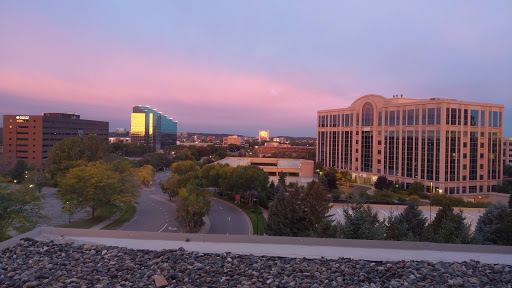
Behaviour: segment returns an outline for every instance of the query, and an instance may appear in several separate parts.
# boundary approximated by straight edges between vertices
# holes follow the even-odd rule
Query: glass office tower
[[[158,150],[162,149],[167,146],[176,145],[177,133],[177,122],[157,111],[146,106],[139,105],[133,107],[133,112],[131,116],[131,129],[130,134],[132,143],[143,143],[146,145],[153,147],[153,149]]]

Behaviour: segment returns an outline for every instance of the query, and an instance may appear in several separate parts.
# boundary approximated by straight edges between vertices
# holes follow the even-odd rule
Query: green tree
[[[150,154],[145,154],[143,158],[137,161],[138,166],[142,166],[149,165],[151,166],[158,171],[170,167],[172,163],[171,159],[166,154],[160,153],[148,153]]]
[[[281,172],[279,173],[278,184],[276,185],[279,185],[283,187],[286,187],[286,179],[287,173],[285,172]]]
[[[470,226],[465,223],[465,218],[462,213],[462,211],[455,213],[449,202],[444,202],[441,207],[441,208],[437,213],[434,219],[426,228],[422,236],[422,240],[431,242],[444,243],[450,243],[465,244],[470,243],[471,239]]]
[[[409,195],[417,195],[420,193],[425,192],[425,187],[421,182],[415,181],[409,185]]]
[[[73,138],[69,138],[58,142],[50,149],[48,158],[45,164],[48,169],[51,179],[56,180],[58,176],[62,176],[64,174],[70,169],[83,165],[84,162],[94,162],[103,159],[107,154],[109,146],[107,140],[95,135],[85,135]]]
[[[303,199],[306,222],[303,224],[312,237],[327,238],[332,238],[336,237],[337,232],[333,223],[332,217],[333,215],[329,213],[332,207],[330,203],[327,200],[328,193],[324,186],[317,182],[314,181],[309,183],[305,191]]]
[[[215,160],[218,161],[223,159],[227,157],[228,155],[226,151],[222,151],[222,150],[215,153]]]
[[[409,234],[408,231],[407,223],[403,222],[399,214],[390,213],[390,214],[387,219],[385,225],[385,239],[388,240],[399,241],[406,240]]]
[[[204,224],[203,218],[209,213],[212,204],[207,190],[192,183],[186,186],[188,187],[180,189],[177,205],[177,213],[176,220],[185,231],[189,231],[190,229],[202,227]]]
[[[178,161],[198,161],[199,159],[199,157],[196,151],[185,149],[186,150],[181,150],[175,153],[174,158],[173,156],[173,161],[177,162]]]
[[[23,160],[19,159],[9,173],[10,177],[18,183],[22,183],[24,181],[28,171],[28,167],[27,163]]]
[[[222,181],[225,175],[229,175],[229,173],[223,173],[224,170],[229,169],[230,166],[223,164],[210,164],[212,165],[207,165],[202,168],[200,172],[202,180],[203,179],[204,179],[208,187],[211,187],[220,189],[222,186]]]
[[[200,174],[197,172],[190,172],[184,175],[171,174],[169,178],[165,182],[161,184],[161,188],[164,194],[168,194],[170,200],[178,196],[181,189],[185,188],[188,184],[196,180],[200,179]]]
[[[400,215],[400,221],[406,224],[408,233],[408,240],[420,240],[424,230],[428,219],[424,216],[423,212],[419,210],[418,204],[415,202],[410,202],[406,208]]]
[[[512,211],[510,210],[505,212],[504,212],[501,218],[500,224],[501,230],[501,236],[498,242],[499,245],[505,245],[512,246]]]
[[[268,175],[260,168],[256,166],[239,166],[235,167],[231,170],[230,177],[223,183],[224,191],[229,191],[233,193],[237,193],[242,195],[242,196],[251,207],[253,197],[265,192],[268,187]]]
[[[374,184],[375,189],[380,190],[386,190],[390,188],[390,186],[388,182],[388,180],[386,176],[378,176]]]
[[[266,223],[265,232],[267,235],[274,236],[306,236],[307,232],[304,225],[306,218],[305,212],[302,199],[302,192],[298,189],[293,189],[287,193],[283,191],[278,192],[274,199],[269,209],[268,219]]]
[[[182,176],[188,173],[193,172],[199,172],[200,168],[194,161],[186,160],[188,161],[180,161],[173,164],[172,163],[171,170],[173,174],[176,174]]]
[[[227,149],[230,152],[236,152],[240,151],[241,147],[240,145],[234,144],[228,144]]]
[[[28,173],[27,182],[35,187],[38,192],[41,193],[42,189],[43,189],[47,182],[47,178],[45,172],[40,168],[35,168],[37,169],[31,171]]]
[[[57,195],[58,199],[76,209],[90,208],[93,218],[97,209],[109,206],[121,206],[128,202],[132,202],[140,196],[137,183],[139,183],[135,175],[128,170],[123,172],[115,171],[112,165],[108,165],[101,161],[88,163],[87,165],[71,169],[66,176],[59,183],[60,189]],[[122,163],[116,163],[117,166],[122,167]]]
[[[0,186],[0,242],[1,242],[9,238],[8,232],[11,228],[21,233],[22,233],[32,230],[39,223],[45,221],[45,218],[41,212],[41,205],[39,196],[34,188],[29,186],[29,184],[24,184],[17,186],[17,189],[8,189],[4,186]]]
[[[501,223],[505,213],[509,210],[507,206],[503,204],[495,204],[490,206],[486,209],[485,213],[480,216],[476,225],[474,234],[475,242],[480,243],[486,245],[496,245],[501,241],[503,233],[501,228]]]
[[[343,209],[344,221],[340,226],[342,238],[351,239],[379,240],[384,239],[385,233],[385,227],[383,222],[379,218],[376,212],[373,211],[370,206],[366,205],[359,201],[356,201],[350,205],[350,209]]]

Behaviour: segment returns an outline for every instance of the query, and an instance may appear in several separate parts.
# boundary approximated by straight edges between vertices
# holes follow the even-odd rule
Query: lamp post
[[[433,189],[432,191],[433,186],[432,188],[433,183],[431,181],[430,183],[430,189],[431,187],[430,194],[430,201],[429,199],[430,205],[430,221],[431,223],[432,209],[432,205],[431,201],[432,199],[432,195]]]

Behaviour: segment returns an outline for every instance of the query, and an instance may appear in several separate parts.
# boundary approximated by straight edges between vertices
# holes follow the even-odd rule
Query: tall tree
[[[280,191],[276,196],[269,209],[269,213],[267,223],[265,229],[265,234],[272,236],[307,236],[307,230],[304,224],[306,220],[302,194],[299,189],[294,189],[288,192]]]
[[[434,219],[426,228],[422,236],[422,240],[432,242],[466,244],[471,242],[470,226],[465,223],[465,218],[462,213],[462,211],[455,213],[449,202],[445,201],[442,205],[441,208],[437,213]]]
[[[190,229],[202,227],[204,224],[203,218],[209,213],[212,203],[208,196],[209,196],[209,192],[204,188],[200,187],[191,182],[186,188],[182,188],[179,193],[179,199],[177,203],[177,213],[176,220],[185,231],[189,231]]]
[[[261,168],[254,166],[240,166],[232,168],[230,177],[223,183],[225,187],[224,191],[229,191],[241,194],[249,205],[252,205],[252,199],[260,193],[264,193],[268,187],[268,176]]]
[[[149,187],[151,184],[153,178],[156,173],[156,171],[154,167],[150,165],[145,165],[139,168],[134,168],[132,169],[135,174],[139,179],[141,184],[145,186],[145,187]]]
[[[418,204],[414,202],[410,202],[404,211],[400,215],[400,221],[406,224],[408,233],[408,240],[420,240],[423,233],[428,219],[424,216],[423,212],[419,210]]]
[[[42,189],[43,189],[47,182],[47,178],[45,173],[43,169],[39,168],[36,168],[28,173],[27,182],[35,187],[38,192],[41,193]]]
[[[195,180],[200,179],[200,174],[197,172],[190,172],[184,175],[171,174],[169,178],[165,182],[161,184],[161,188],[164,193],[169,195],[169,199],[171,200],[179,195],[180,190],[186,187],[190,183]]]
[[[27,176],[28,171],[28,167],[27,163],[23,160],[19,159],[9,173],[10,177],[18,183],[22,183],[25,179],[26,174]]]
[[[311,236],[324,238],[325,237],[335,237],[336,232],[333,225],[334,221],[332,218],[333,215],[329,213],[332,206],[327,200],[328,194],[324,186],[317,182],[314,181],[309,183],[304,194],[304,206],[306,221],[304,224],[306,228],[311,234]]]

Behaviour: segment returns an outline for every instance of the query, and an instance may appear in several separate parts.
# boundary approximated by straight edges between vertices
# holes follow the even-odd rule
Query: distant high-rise
[[[133,107],[133,112],[131,115],[131,127],[130,134],[132,143],[143,143],[154,148],[155,150],[159,150],[171,145],[176,145],[177,135],[177,122],[157,111],[146,106],[139,105]]]
[[[263,141],[268,141],[270,140],[269,131],[270,130],[259,130],[258,138],[260,142]]]

